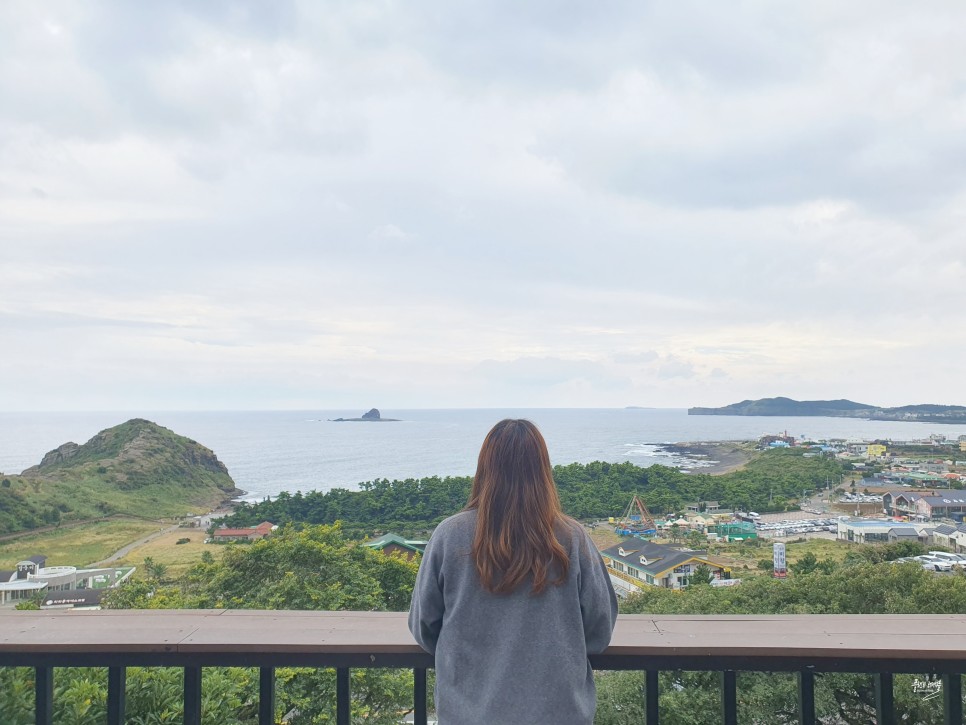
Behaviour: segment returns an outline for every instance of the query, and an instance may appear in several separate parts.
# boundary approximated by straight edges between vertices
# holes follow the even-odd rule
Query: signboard
[[[777,578],[787,578],[785,543],[774,543],[773,556],[773,575]]]

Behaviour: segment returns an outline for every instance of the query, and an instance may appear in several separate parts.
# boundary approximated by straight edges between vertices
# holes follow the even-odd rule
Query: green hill
[[[966,406],[927,404],[913,405],[891,408],[883,408],[843,399],[833,400],[798,401],[785,397],[775,397],[744,401],[717,408],[693,407],[688,410],[689,415],[770,416],[813,416],[846,417],[880,420],[961,424],[966,422]]]
[[[85,444],[66,443],[46,454],[40,464],[27,469],[18,476],[5,476],[0,484],[0,534],[68,521],[88,519],[120,514],[157,518],[207,510],[238,493],[226,468],[211,450],[152,422],[142,419],[133,419],[120,425],[101,431]]]

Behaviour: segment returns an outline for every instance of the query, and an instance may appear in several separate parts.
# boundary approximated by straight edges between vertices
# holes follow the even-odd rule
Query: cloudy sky
[[[717,405],[756,397],[847,398],[883,405],[935,402],[966,404],[966,46],[963,2],[628,2],[393,0],[326,2],[12,2],[0,7],[0,410],[344,408]]]

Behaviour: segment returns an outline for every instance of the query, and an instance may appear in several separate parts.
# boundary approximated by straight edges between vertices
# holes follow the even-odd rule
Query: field
[[[159,524],[141,520],[110,520],[28,535],[0,542],[0,569],[13,570],[18,562],[34,555],[46,555],[50,566],[68,565],[82,567],[106,558],[124,546],[159,529]]]
[[[613,525],[604,524],[600,524],[595,528],[587,531],[598,550],[603,550],[619,543],[625,538],[615,534]]]
[[[715,560],[732,567],[736,577],[753,576],[766,573],[757,568],[758,561],[764,559],[771,561],[773,556],[773,542],[766,540],[756,540],[760,543],[712,545],[711,551],[715,552],[712,556]],[[812,538],[802,542],[786,543],[786,560],[789,565],[796,562],[807,553],[813,553],[819,561],[826,558],[840,563],[847,553],[856,545],[825,538]]]
[[[141,566],[145,558],[149,557],[155,562],[167,567],[166,577],[177,578],[193,565],[199,562],[203,551],[208,551],[217,559],[221,558],[226,546],[203,543],[207,535],[204,530],[195,528],[184,528],[168,532],[134,549],[116,563],[120,565]],[[178,539],[189,538],[189,543],[177,544]],[[137,571],[135,577],[139,576]]]

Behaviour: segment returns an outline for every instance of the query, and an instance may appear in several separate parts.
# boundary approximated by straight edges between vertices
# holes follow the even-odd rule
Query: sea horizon
[[[330,418],[359,416],[366,410],[326,409],[242,411],[90,411],[0,413],[0,471],[12,475],[40,462],[44,454],[67,442],[84,443],[98,432],[134,417],[145,418],[213,449],[249,501],[288,492],[350,488],[371,480],[472,475],[483,438],[491,426],[504,417],[527,417],[539,426],[548,442],[552,463],[631,462],[641,466],[660,464],[700,470],[702,461],[691,461],[660,449],[666,443],[755,440],[764,434],[787,432],[795,437],[860,439],[915,440],[941,433],[953,438],[966,434],[966,425],[901,422],[828,417],[688,416],[686,408],[464,408],[380,409],[382,416],[402,419],[397,423],[334,423]]]

